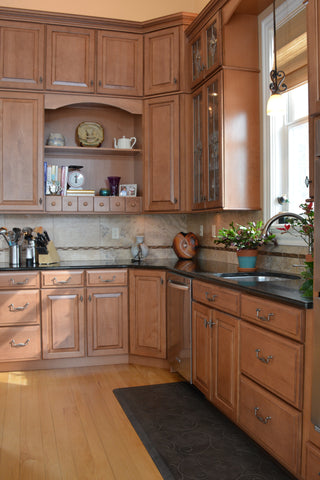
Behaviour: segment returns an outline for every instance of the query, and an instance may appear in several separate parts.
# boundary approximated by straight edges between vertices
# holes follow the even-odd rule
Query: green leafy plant
[[[216,244],[222,244],[226,247],[236,247],[237,250],[252,249],[256,249],[261,246],[269,243],[274,240],[275,236],[274,234],[270,234],[266,236],[263,232],[263,224],[262,220],[257,222],[249,222],[247,226],[239,225],[240,224],[235,225],[234,222],[230,222],[229,228],[223,228],[219,230],[217,239],[215,241]]]
[[[313,297],[313,266],[314,262],[313,261],[311,262],[305,262],[305,269],[301,273],[302,278],[305,280],[301,286],[300,289],[301,293],[306,297]]]

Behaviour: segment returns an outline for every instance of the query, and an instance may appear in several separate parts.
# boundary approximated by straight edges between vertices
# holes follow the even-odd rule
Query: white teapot
[[[123,137],[118,139],[118,143],[115,137],[114,140],[114,148],[119,149],[132,149],[136,142],[136,138],[135,137],[127,138],[124,135]]]

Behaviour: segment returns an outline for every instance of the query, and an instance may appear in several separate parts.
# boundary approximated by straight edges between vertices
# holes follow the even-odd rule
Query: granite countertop
[[[237,265],[221,262],[198,260],[193,261],[172,259],[145,260],[140,263],[134,263],[130,259],[111,262],[107,262],[103,260],[84,261],[84,260],[61,262],[59,264],[45,265],[41,265],[34,267],[10,267],[8,263],[0,263],[0,271],[27,271],[50,270],[75,269],[116,268],[135,268],[164,269],[178,274],[182,274],[191,278],[197,279],[223,286],[228,286],[243,292],[252,293],[265,298],[277,300],[288,304],[302,308],[309,309],[313,307],[313,303],[312,298],[307,298],[302,295],[299,290],[303,282],[297,275],[297,279],[285,279],[262,282],[253,280],[231,279],[209,275],[211,273],[233,273],[237,272]],[[281,274],[282,272],[271,272]],[[264,274],[267,272],[260,272]]]

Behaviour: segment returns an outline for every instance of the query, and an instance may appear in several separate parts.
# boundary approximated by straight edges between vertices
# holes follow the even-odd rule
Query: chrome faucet
[[[300,220],[302,221],[305,219],[300,215],[295,213],[289,212],[280,212],[269,219],[266,223],[263,230],[263,234],[267,237],[270,233],[270,228],[273,223],[277,220],[281,218],[292,217]]]

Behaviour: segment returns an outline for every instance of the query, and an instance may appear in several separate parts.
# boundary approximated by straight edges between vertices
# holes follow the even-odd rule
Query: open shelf
[[[45,145],[45,153],[48,154],[65,156],[72,155],[86,156],[90,155],[103,156],[115,156],[113,155],[122,156],[128,156],[137,155],[143,151],[140,149],[118,149],[114,148],[94,147],[67,146],[53,146]]]

